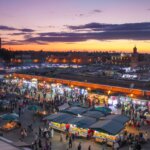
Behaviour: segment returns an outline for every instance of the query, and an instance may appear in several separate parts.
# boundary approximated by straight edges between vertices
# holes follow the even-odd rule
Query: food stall
[[[147,107],[148,110],[148,100],[139,99],[133,98],[132,100],[133,104],[135,104],[140,107]]]
[[[16,79],[12,79],[11,82],[13,84],[18,84],[19,80],[18,78],[14,78]]]
[[[94,133],[93,137],[94,137],[96,142],[102,143],[103,141],[107,141],[107,144],[111,146],[113,145],[113,143],[117,138],[117,136],[110,135],[102,132],[94,131]]]
[[[81,117],[76,117],[73,119],[69,121],[70,127],[70,132],[73,133],[78,133],[78,136],[85,137],[89,136],[88,135],[89,127],[90,126],[96,122],[96,118],[93,118],[85,116],[79,116]]]
[[[109,120],[105,119],[104,120],[100,120],[98,121],[94,124],[90,126],[90,129],[93,129],[95,131],[93,136],[97,142],[103,142],[104,140],[107,141],[107,144],[112,146],[114,141],[117,139],[118,135],[118,133],[119,133],[123,130],[125,126],[121,123],[113,120]]]
[[[63,123],[54,122],[50,122],[49,125],[49,127],[51,127],[57,130],[62,131],[64,132],[66,129],[66,125]]]
[[[75,125],[71,125],[70,132],[74,134],[78,134],[76,135],[80,137],[85,137],[86,138],[88,134],[88,129],[80,128],[79,128]]]
[[[56,113],[58,114],[53,114],[44,118],[44,120],[50,121],[49,124],[49,126],[57,130],[65,132],[63,131],[69,131],[71,133],[77,134],[79,136],[83,137],[87,137],[89,128],[88,127],[94,123],[96,122],[96,118],[92,118],[85,116],[77,116],[65,113]]]
[[[150,113],[147,112],[144,114],[146,118],[146,123],[150,125]]]
[[[37,89],[38,87],[38,80],[35,78],[34,77],[31,81],[31,84],[29,84],[29,88],[33,88],[32,87]]]
[[[87,127],[96,122],[96,119],[91,118],[87,117],[72,117],[74,118],[70,118],[68,122],[67,120],[69,119],[63,121],[67,123],[60,123],[52,121],[49,124],[49,126],[55,129],[63,132],[68,131],[71,133],[77,134],[77,135],[81,137],[85,137],[85,138],[87,137],[89,128]],[[69,124],[69,128],[67,127]]]
[[[43,119],[49,121],[49,126],[55,129],[63,132],[68,131],[77,135],[77,136],[84,137],[84,138],[91,137],[95,138],[95,141],[99,142],[103,142],[105,139],[107,142],[107,144],[112,146],[114,141],[118,138],[118,136],[125,127],[125,122],[129,121],[127,120],[129,119],[125,117],[120,115],[111,115],[107,117],[106,117],[101,113],[98,112],[100,111],[92,110],[88,110],[86,111],[82,110],[79,112],[78,110],[76,113],[77,107],[73,108],[75,109],[67,109],[68,111],[56,113],[48,116]],[[93,117],[98,113],[99,113],[98,117]],[[76,114],[80,113],[79,114],[79,115]]]
[[[108,104],[108,96],[106,95],[101,95],[93,93],[89,93],[88,96],[88,100],[89,98],[90,102],[94,102],[96,104],[94,105],[99,105],[104,106],[102,105]]]
[[[124,104],[122,103],[127,104],[131,102],[131,98],[127,96],[110,96],[108,99],[108,104],[111,106],[115,106],[119,104]]]
[[[74,115],[63,113],[57,113],[55,114],[54,114],[47,116],[43,118],[43,121],[49,121],[49,126],[54,128],[55,129],[62,131],[65,131],[66,129],[66,125],[69,121],[75,117]]]
[[[0,130],[5,131],[10,131],[17,128],[21,127],[21,124],[17,121],[11,121],[7,122],[0,127]]]
[[[43,110],[38,110],[35,114],[35,115],[42,117],[47,115],[47,111]]]

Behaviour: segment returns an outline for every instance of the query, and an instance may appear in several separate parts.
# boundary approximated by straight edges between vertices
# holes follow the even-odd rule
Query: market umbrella
[[[15,113],[10,113],[12,114],[5,114],[0,116],[0,118],[4,119],[2,120],[14,121],[19,119],[19,115]]]
[[[28,105],[28,110],[35,111],[37,111],[41,109],[41,107],[36,105],[30,105],[29,107]]]

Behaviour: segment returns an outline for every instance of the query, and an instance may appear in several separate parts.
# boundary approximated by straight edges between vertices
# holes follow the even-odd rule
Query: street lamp
[[[132,97],[135,95],[131,94],[129,95]]]
[[[108,93],[109,96],[111,93],[110,89],[107,93]]]

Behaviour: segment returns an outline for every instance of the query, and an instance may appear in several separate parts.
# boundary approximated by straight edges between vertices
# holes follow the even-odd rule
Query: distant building
[[[133,68],[147,66],[149,66],[150,60],[150,55],[148,54],[139,54],[137,49],[135,46],[132,53],[124,53],[110,52],[112,53],[106,52],[54,52],[34,51],[10,51],[3,49],[1,49],[0,56],[1,56],[6,60],[8,59],[11,64],[16,64],[37,63],[43,63],[62,64],[77,64],[82,65],[87,64],[102,64],[115,65],[123,67],[129,67],[129,66]]]
[[[131,54],[122,53],[120,54],[119,54],[111,56],[111,64],[113,65],[126,66],[130,66],[131,58]]]
[[[2,48],[2,39],[0,37],[0,51]]]
[[[135,68],[138,67],[139,60],[139,56],[136,46],[133,48],[133,51],[131,61],[131,68]]]

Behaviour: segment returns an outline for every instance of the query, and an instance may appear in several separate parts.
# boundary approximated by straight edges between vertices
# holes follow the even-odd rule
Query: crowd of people
[[[141,127],[145,125],[147,125],[147,121],[146,118],[145,113],[149,111],[147,106],[146,105],[144,110],[141,110],[143,109],[138,106],[140,105],[135,104],[132,102],[125,104],[122,105],[122,110],[121,108],[122,114],[123,114],[129,117],[130,119],[129,124],[128,122],[129,126],[131,126],[138,129],[139,131],[140,127]]]
[[[32,146],[33,150],[52,150],[52,140],[54,136],[54,132],[55,133],[53,128],[49,128],[43,127],[45,128],[39,127],[39,129],[38,133],[35,133],[34,140],[32,144]],[[76,139],[76,138],[75,134],[72,134],[68,132],[64,132],[66,133],[60,133],[60,142],[62,143],[66,143],[67,145],[66,144],[67,149],[65,150],[68,150],[72,148],[73,146],[73,144]],[[80,141],[77,146],[77,150],[82,150],[83,148],[82,149],[82,144]],[[88,150],[91,150],[91,145],[89,145],[88,148]]]
[[[58,90],[52,90],[50,91],[51,95],[51,100],[47,101],[46,102],[47,93],[46,89],[41,89],[39,90],[35,88],[29,89],[28,87],[24,90],[21,88],[16,84],[8,84],[2,83],[0,87],[0,90],[2,93],[5,92],[5,94],[16,93],[16,94],[15,98],[10,97],[10,111],[12,112],[17,109],[20,117],[23,112],[24,114],[24,109],[29,105],[33,103],[35,103],[40,106],[49,113],[53,113],[57,111],[59,111],[59,106],[69,101],[76,102],[87,105],[89,107],[90,107],[88,99],[86,93],[85,95],[80,93],[80,94],[73,90],[69,91],[64,90],[62,95],[60,94]],[[130,150],[134,149],[139,150],[141,149],[141,144],[145,143],[149,140],[148,138],[148,134],[147,132],[143,133],[141,132],[137,135],[129,133],[126,130],[124,133],[119,136],[118,135],[118,140],[113,144],[113,148],[115,149],[119,149],[121,147],[125,145],[129,145]],[[140,130],[140,127],[146,125],[146,122],[144,114],[145,112],[140,109],[139,109],[138,105],[134,104],[131,102],[132,103],[122,104],[121,107],[121,113],[129,117],[130,117],[129,126],[131,126]],[[34,140],[32,144],[32,148],[36,150],[38,149],[45,150],[51,150],[52,146],[52,139],[54,136],[54,131],[51,127],[51,129],[39,127],[39,133],[34,133]],[[60,133],[60,142],[62,142],[67,141],[68,145],[68,149],[72,147],[73,143],[76,138],[76,136],[67,132],[65,133],[66,137],[65,137],[63,133]],[[30,132],[34,132],[34,129],[32,128],[32,124],[29,124],[28,129],[22,128],[21,127],[20,135],[20,139],[23,140]],[[80,142],[77,149],[80,150],[82,149],[82,143]],[[91,150],[91,145],[89,145],[88,150]],[[105,141],[101,144],[105,145],[106,141]],[[41,95],[40,93],[42,93],[42,97]],[[92,106],[94,105],[93,103]]]

